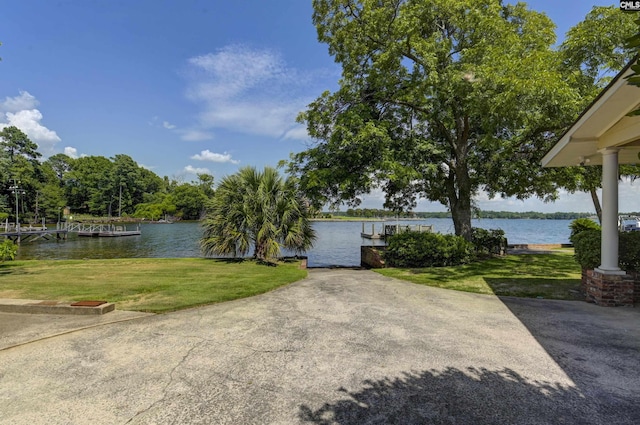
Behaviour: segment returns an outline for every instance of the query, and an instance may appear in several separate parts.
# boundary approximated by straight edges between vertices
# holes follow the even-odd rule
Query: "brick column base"
[[[639,275],[635,272],[631,272],[624,275],[614,275],[604,274],[594,270],[588,269],[583,269],[582,274],[582,283],[581,288],[586,301],[594,303],[598,305],[611,307],[616,306],[632,306],[640,301],[640,286]]]

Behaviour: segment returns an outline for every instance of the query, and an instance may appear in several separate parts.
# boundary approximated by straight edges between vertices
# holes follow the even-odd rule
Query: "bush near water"
[[[583,269],[593,269],[599,266],[601,261],[601,226],[594,222],[593,220],[581,218],[573,221],[570,226],[571,232],[570,241],[573,243],[575,252],[574,257]],[[619,266],[622,270],[629,271],[640,271],[640,232],[619,232]]]
[[[587,218],[580,218],[573,220],[569,226],[571,233],[569,239],[574,244],[574,237],[582,232],[594,230],[599,231],[601,230],[601,226],[595,222],[591,219]]]
[[[17,253],[18,246],[12,241],[6,238],[0,245],[0,263],[6,260],[14,260]]]
[[[392,267],[433,267],[452,266],[469,263],[478,257],[503,253],[507,246],[507,241],[503,231],[499,229],[488,230],[479,228],[472,228],[472,241],[470,242],[459,236],[447,234],[412,232],[402,232],[389,237],[389,243],[384,253],[384,258],[387,264]]]
[[[583,269],[593,269],[599,266],[601,261],[601,230],[585,230],[578,233],[572,237],[575,253],[574,257]],[[622,270],[629,271],[640,271],[640,232],[619,232],[619,266]]]
[[[507,251],[507,240],[504,231],[500,229],[492,229],[488,230],[481,228],[472,228],[472,242],[474,246],[476,254],[483,255],[500,255]]]

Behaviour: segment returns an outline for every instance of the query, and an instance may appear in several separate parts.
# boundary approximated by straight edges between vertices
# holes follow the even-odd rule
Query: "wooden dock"
[[[380,231],[376,228],[375,223],[371,223],[371,233],[365,232],[365,223],[362,223],[362,227],[361,238],[376,240],[384,239],[397,233],[410,231],[419,232],[433,232],[433,225],[410,225],[388,224],[382,224]]]
[[[119,229],[117,228],[121,226],[116,226],[116,229],[111,231],[101,232],[98,235],[98,237],[113,237],[134,236],[141,235],[141,231],[139,230],[129,230]]]
[[[34,241],[40,239],[50,240],[55,237],[55,239],[66,239],[68,231],[60,229],[49,229],[45,226],[31,227],[33,226],[23,227],[14,225],[12,229],[5,227],[4,232],[0,232],[0,237],[11,240],[16,243],[20,244],[21,242]]]
[[[376,239],[374,240],[384,239],[384,233],[380,233],[376,231],[375,223],[371,223],[371,233],[366,233],[365,230],[365,224],[363,221],[362,226],[361,237],[367,239]],[[382,227],[384,228],[384,224]]]
[[[66,224],[66,229],[70,232],[74,232],[81,237],[114,237],[135,236],[142,235],[138,224],[136,230],[128,230],[125,225],[102,224],[71,223]]]
[[[67,239],[68,233],[75,233],[81,237],[114,237],[135,236],[142,235],[138,224],[135,230],[128,230],[125,225],[103,224],[69,223],[58,223],[55,229],[48,229],[46,225],[38,226],[22,226],[8,223],[0,228],[0,238],[9,239],[16,243],[31,241],[42,239],[49,240],[54,238],[60,240]]]

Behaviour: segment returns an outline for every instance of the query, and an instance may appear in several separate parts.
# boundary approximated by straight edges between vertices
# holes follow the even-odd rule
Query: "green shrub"
[[[0,245],[0,262],[7,260],[14,260],[18,248],[16,244],[9,239],[5,239]]]
[[[621,232],[619,236],[619,267],[626,271],[640,271],[640,232]]]
[[[571,240],[574,246],[574,257],[583,269],[592,269],[598,266],[601,260],[601,234],[600,230],[582,230],[571,237]]]
[[[500,229],[494,229],[488,230],[480,228],[472,228],[472,240],[475,250],[479,254],[501,254],[506,251],[507,245],[507,240],[504,231]]]
[[[569,239],[575,246],[574,237],[584,231],[596,230],[601,231],[601,226],[592,220],[588,218],[579,218],[574,220],[573,220],[569,226],[571,233]]]
[[[426,267],[459,265],[470,262],[473,258],[473,245],[461,237],[453,235],[445,235],[436,233],[402,232],[390,237],[384,255],[387,265],[394,267]]]
[[[574,245],[575,254],[574,256],[577,262],[585,269],[593,269],[599,266],[601,261],[601,234],[600,230],[586,230],[580,232],[574,236],[572,241]],[[640,232],[621,232],[619,235],[619,266],[622,270],[629,271],[640,271]]]

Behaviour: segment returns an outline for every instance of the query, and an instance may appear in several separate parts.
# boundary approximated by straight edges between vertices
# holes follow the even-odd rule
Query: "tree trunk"
[[[452,155],[454,159],[450,165],[449,176],[447,183],[448,198],[456,235],[464,237],[467,241],[471,241],[472,234],[471,221],[471,182],[467,160],[470,147],[468,142],[469,132],[469,119],[467,116],[461,117],[456,120],[456,127],[455,138],[452,142]]]
[[[472,228],[471,225],[471,193],[470,182],[466,165],[462,164],[457,167],[457,170],[451,170],[447,184],[448,198],[456,235],[464,237],[467,241],[471,241]]]
[[[265,260],[265,247],[264,242],[261,242],[257,240],[255,241],[253,258],[259,260]]]
[[[471,211],[470,198],[465,199],[458,199],[454,202],[450,201],[450,207],[454,224],[455,234],[464,237],[467,241],[471,241]]]
[[[597,216],[600,224],[602,224],[602,211],[600,202],[597,193],[596,188],[592,187],[591,189],[590,187],[590,192],[591,196]]]

